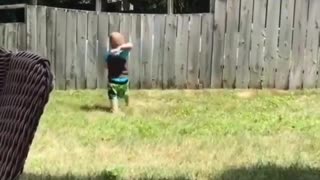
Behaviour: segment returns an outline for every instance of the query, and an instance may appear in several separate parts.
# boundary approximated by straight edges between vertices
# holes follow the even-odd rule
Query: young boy
[[[133,47],[132,43],[125,43],[125,39],[123,35],[117,32],[113,32],[110,36],[110,44],[111,50],[107,52],[105,57],[106,67],[108,70],[108,96],[111,103],[111,110],[115,113],[119,111],[118,98],[124,98],[127,106],[129,105],[128,88],[129,88],[128,69],[128,62],[127,64],[129,53]]]

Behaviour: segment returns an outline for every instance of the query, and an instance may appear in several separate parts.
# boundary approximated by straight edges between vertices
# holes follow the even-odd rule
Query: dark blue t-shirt
[[[122,83],[128,81],[128,78],[126,77],[118,77],[116,78],[112,78],[112,81]],[[129,55],[129,51],[123,51],[117,56],[119,56],[126,60],[127,62]],[[111,54],[110,51],[108,51],[105,53],[105,57],[104,58],[106,63],[108,63],[108,59],[109,60],[111,56],[115,56]]]

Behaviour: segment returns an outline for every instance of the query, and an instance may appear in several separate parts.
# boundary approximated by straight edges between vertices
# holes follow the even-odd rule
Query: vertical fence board
[[[214,88],[222,88],[223,72],[222,66],[224,62],[225,39],[226,22],[225,19],[226,19],[227,1],[223,1],[217,0],[215,3],[214,24],[214,34],[213,51],[211,71],[211,87]]]
[[[318,72],[317,75],[318,73],[317,79],[318,77],[317,82],[317,88],[320,88],[320,45],[318,48],[318,59],[317,57],[318,65]],[[319,24],[320,22],[320,14],[318,19],[319,19],[318,22],[319,20]]]
[[[37,42],[37,51],[36,51],[38,55],[45,57],[47,57],[46,46],[46,27],[47,29],[46,22],[47,18],[46,17],[46,7],[44,6],[38,6],[37,9]]]
[[[27,50],[32,51],[36,51],[37,47],[37,15],[36,6],[27,6],[26,11],[27,9]]]
[[[152,36],[153,28],[153,15],[143,15],[142,18],[142,45],[142,56],[140,66],[140,75],[141,83],[140,87],[149,89],[152,88],[152,44],[153,40]]]
[[[189,39],[188,50],[187,75],[188,87],[191,88],[198,88],[199,86],[199,68],[200,70],[199,59],[200,55],[199,53],[200,43],[201,23],[201,16],[196,14],[190,16],[190,24]]]
[[[252,48],[249,68],[250,66],[250,78],[249,87],[252,88],[262,88],[263,78],[263,68],[264,64],[263,59],[263,53],[264,41],[265,31],[264,33],[265,21],[266,9],[267,1],[265,0],[255,0],[254,3],[254,11],[253,26],[252,39],[251,44],[252,42]]]
[[[317,78],[317,88],[320,88],[320,43],[319,41],[318,52],[317,50],[318,54],[317,60],[318,64],[317,62],[318,69]],[[317,13],[317,18],[316,20],[318,25],[320,25],[320,13]],[[318,29],[319,33],[320,33],[320,26]],[[318,35],[320,36],[320,34]]]
[[[115,32],[119,32],[120,30],[120,14],[112,13],[110,14],[109,15],[109,31],[110,33]]]
[[[164,50],[165,36],[165,20],[166,22],[165,16],[161,15],[155,15],[154,20],[156,23],[152,24],[154,25],[153,31],[154,30],[153,52],[153,64],[152,68],[153,68],[152,74],[152,78],[155,82],[153,86],[155,88],[160,88],[162,87],[163,67],[163,61],[164,53],[163,55]]]
[[[276,82],[275,87],[278,89],[287,89],[289,85],[290,57],[292,38],[292,29],[294,13],[294,5],[295,1],[293,0],[282,0],[281,19],[280,29],[279,46],[279,58],[277,63],[276,76]]]
[[[210,11],[208,12],[213,13],[215,12],[215,0],[210,0]]]
[[[77,58],[75,66],[76,78],[76,84],[78,89],[85,89],[86,87],[86,53],[86,45],[88,25],[87,18],[87,13],[82,11],[77,13],[77,51],[76,49],[77,54]]]
[[[131,24],[131,16],[128,14],[122,14],[120,18],[120,33],[123,34],[127,42],[128,41],[129,41],[130,36]]]
[[[47,41],[46,39],[47,47],[47,57],[49,60],[51,64],[51,71],[55,77],[56,71],[55,72],[56,68],[55,69],[56,63],[56,25],[57,27],[56,20],[56,8],[47,8],[47,21],[46,19],[47,25],[47,29],[46,27],[47,33]],[[54,81],[56,81],[55,78],[54,76]]]
[[[232,88],[235,86],[236,74],[236,70],[237,48],[237,44],[238,20],[238,16],[239,14],[237,13],[240,5],[240,1],[227,1],[227,29],[225,43],[225,56],[223,74],[223,87],[228,88]]]
[[[239,54],[238,58],[236,76],[237,76],[236,81],[236,88],[240,88],[243,89],[248,88],[250,78],[249,67],[250,52],[251,30],[251,23],[253,11],[253,0],[242,0],[241,5],[241,12],[239,40]]]
[[[18,45],[18,25],[17,23],[13,23],[12,25],[11,23],[11,27],[9,32],[8,43],[8,49],[10,49],[15,52],[19,51],[18,50],[17,43]]]
[[[265,59],[264,74],[264,78],[263,87],[266,88],[275,88],[275,80],[276,82],[275,75],[276,63],[278,59],[278,55],[277,50],[279,25],[280,17],[280,9],[281,1],[277,0],[269,0],[268,5],[267,21],[266,34],[265,54],[264,61]]]
[[[295,15],[294,26],[294,30],[292,46],[292,59],[290,75],[289,82],[289,88],[292,89],[301,89],[303,84],[302,82],[303,76],[303,68],[305,45],[306,36],[308,9],[308,0],[297,0],[296,3]]]
[[[140,86],[140,70],[139,63],[141,60],[141,16],[139,15],[132,15],[131,20],[132,24],[130,37],[134,47],[131,53],[129,61],[130,62],[129,66],[130,80],[130,87],[135,88],[139,88]]]
[[[98,51],[97,70],[97,84],[98,88],[106,88],[107,86],[107,72],[106,68],[105,55],[108,49],[109,45],[109,30],[108,32],[109,26],[109,19],[107,14],[105,13],[101,13],[103,14],[99,14],[98,19]]]
[[[7,49],[7,35],[6,37],[7,33],[8,29],[7,31],[8,26],[7,28],[8,24],[4,24],[3,27],[4,25],[3,32],[3,48]]]
[[[132,21],[131,15],[127,14],[123,14],[121,15],[120,24],[120,33],[124,35],[126,43],[127,42],[129,42],[131,37],[130,38],[131,26],[132,26],[131,19]],[[135,70],[131,70],[132,63],[135,63],[130,61],[130,58],[132,51],[130,51],[128,60],[127,65],[129,69],[129,77],[131,77],[130,74],[130,73]],[[131,78],[129,79],[131,80]]]
[[[26,49],[26,25],[24,24],[18,24],[17,31],[18,35],[17,40],[17,49],[21,51],[25,51]],[[0,34],[1,36],[1,31]]]
[[[202,16],[201,35],[202,40],[201,42],[200,63],[200,74],[199,79],[201,88],[210,88],[211,82],[211,74],[212,60],[213,40],[213,14],[205,14]]]
[[[3,34],[4,38],[3,43],[3,47],[6,49],[8,49],[8,33],[10,26],[9,28],[10,24],[5,24],[4,27],[4,36]]]
[[[66,27],[67,23],[66,18],[66,10],[62,9],[57,9],[57,23],[56,42],[56,85],[58,89],[62,90],[66,89],[66,63]]]
[[[7,46],[6,42],[7,40],[6,34],[7,28],[7,24],[3,24],[3,35],[2,33],[3,37],[2,42],[3,40],[2,45],[3,43],[3,48],[5,48],[6,50]]]
[[[175,66],[174,68],[175,61],[174,63],[175,57],[175,50],[176,30],[177,26],[176,23],[177,23],[175,15],[168,15],[166,21],[166,30],[165,43],[164,54],[163,73],[163,88],[172,88],[174,87],[175,77]]]
[[[318,58],[319,37],[319,27],[320,25],[317,16],[320,16],[317,14],[320,14],[318,9],[320,6],[320,1],[318,0],[310,0],[309,19],[308,21],[307,38],[306,52],[305,57],[303,71],[304,71],[303,80],[303,88],[316,88],[317,84],[318,61],[317,56]]]
[[[5,33],[5,47],[9,50],[15,52],[17,51],[17,24],[15,23],[8,23],[10,24],[6,24]]]
[[[96,12],[89,12],[88,15],[88,41],[87,50],[88,52],[86,62],[86,69],[87,77],[86,75],[87,83],[87,88],[92,89],[98,88],[97,87],[97,64],[96,66],[97,60],[97,25],[97,16]]]
[[[0,24],[0,47],[4,48],[5,33],[5,24]]]
[[[76,33],[74,33],[78,30],[76,29],[77,23],[77,11],[71,10],[69,10],[67,14],[67,25],[66,48],[66,88],[69,89],[75,89],[76,87],[76,80],[75,65],[77,58],[76,53],[77,55],[76,48]]]
[[[178,15],[177,18],[178,22],[177,27],[177,34],[175,58],[175,75],[176,79],[175,84],[177,88],[186,88],[187,86],[187,67],[188,53],[185,52],[188,52],[188,34],[189,20],[189,16],[187,15]]]

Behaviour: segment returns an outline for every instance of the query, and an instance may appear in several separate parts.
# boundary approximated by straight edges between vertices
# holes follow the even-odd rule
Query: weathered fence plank
[[[163,73],[163,59],[164,55],[163,52],[165,40],[165,24],[166,20],[165,16],[161,15],[155,15],[154,20],[155,21],[153,30],[154,30],[153,52],[153,64],[152,68],[153,68],[152,74],[152,78],[154,82],[153,84],[153,88],[161,88],[163,80],[162,81]]]
[[[269,0],[268,3],[267,22],[266,33],[265,54],[264,59],[265,63],[264,70],[264,78],[263,87],[266,88],[275,88],[275,80],[276,82],[275,75],[276,63],[278,60],[278,47],[277,49],[278,41],[279,22],[280,20],[280,11],[281,1],[277,0]]]
[[[86,87],[86,53],[87,55],[86,45],[88,25],[87,18],[88,17],[86,12],[79,12],[77,16],[77,51],[76,49],[77,55],[77,60],[75,66],[76,77],[76,81],[77,89],[85,89]]]
[[[317,88],[320,88],[320,66],[318,66],[318,74],[317,78],[318,76],[317,83]],[[319,45],[318,51],[318,55],[317,62],[318,60],[318,65],[320,65],[320,47]],[[320,24],[320,14],[318,18],[319,22]]]
[[[57,23],[56,42],[56,82],[57,80],[56,85],[58,89],[62,89],[62,90],[66,89],[66,41],[66,29],[67,23],[66,19],[67,15],[65,9],[57,9]]]
[[[175,15],[168,15],[166,21],[166,31],[164,53],[163,73],[163,88],[172,88],[174,87],[175,79],[175,66],[174,68],[175,60],[175,45],[177,24],[176,17]]]
[[[17,49],[23,51],[27,50],[26,49],[26,25],[24,24],[18,24],[17,31]],[[1,30],[0,33],[1,35]]]
[[[140,88],[140,66],[139,66],[141,59],[141,16],[139,15],[132,15],[131,18],[132,25],[131,28],[131,35],[130,33],[131,40],[133,44],[134,48],[131,53],[129,61],[130,61],[129,67],[130,81],[130,87],[135,88]]]
[[[319,13],[320,1],[318,0],[310,0],[309,9],[309,16],[307,30],[307,38],[306,51],[304,63],[303,68],[304,73],[303,76],[303,88],[316,88],[317,84],[317,80],[318,78],[317,76],[319,63],[317,58],[318,56],[319,39],[319,35],[320,31],[319,30],[320,22],[318,18],[319,17],[320,17]]]
[[[281,19],[280,29],[279,46],[279,58],[277,63],[276,76],[276,80],[275,87],[278,89],[287,89],[289,85],[289,81],[290,61],[290,56],[292,40],[292,29],[294,13],[294,7],[295,1],[291,0],[282,0]]]
[[[105,59],[106,58],[105,56],[108,50],[109,46],[109,19],[108,14],[104,13],[100,13],[98,17],[98,50],[97,69],[97,84],[98,88],[106,88],[107,86],[107,73]]]
[[[67,23],[66,42],[66,88],[69,89],[76,89],[76,81],[75,64],[77,60],[76,57],[77,59],[76,53],[77,55],[76,48],[76,36],[77,28],[76,30],[77,22],[77,11],[71,10],[70,9],[67,13]]]
[[[97,60],[97,29],[98,25],[97,18],[97,14],[94,12],[89,12],[88,15],[88,47],[87,45],[88,52],[86,62],[86,70],[87,76],[86,75],[87,82],[86,80],[87,85],[87,88],[92,89],[93,89],[97,88],[97,64],[96,66]]]
[[[223,74],[223,87],[226,88],[234,88],[236,79],[236,70],[237,52],[237,48],[238,40],[237,36],[238,28],[238,18],[239,14],[237,13],[240,5],[240,1],[227,1],[227,27],[225,43],[226,43],[225,50],[225,54]]]
[[[36,11],[37,15],[37,24],[36,22],[37,30],[37,41],[36,39],[37,45],[37,49],[36,51],[40,56],[47,57],[46,42],[46,27],[47,29],[46,22],[47,18],[46,17],[46,7],[44,6],[38,6]]]
[[[188,53],[185,52],[188,52],[188,40],[189,16],[187,15],[178,15],[177,18],[178,22],[177,27],[177,34],[176,45],[175,50],[176,48],[175,57],[175,75],[176,79],[175,84],[177,88],[187,88],[187,67]]]
[[[55,72],[56,66],[56,25],[57,27],[56,18],[56,8],[47,8],[47,19],[46,21],[47,25],[46,31],[47,29],[47,41],[46,39],[47,47],[47,57],[49,60],[51,64],[50,69],[51,67],[51,72],[53,73],[54,77],[54,81],[56,81],[55,77],[56,71]]]
[[[292,89],[301,89],[303,84],[302,80],[303,78],[303,67],[305,46],[306,34],[307,24],[307,20],[308,12],[307,14],[308,6],[308,0],[297,0],[296,3],[295,15],[294,26],[294,30],[292,46],[292,59],[290,75],[289,82],[289,88]]]
[[[319,41],[318,54],[317,60],[318,64],[317,62],[318,67],[317,80],[317,84],[316,88],[320,88],[320,43]],[[317,13],[317,18],[316,20],[318,25],[320,25],[320,13]],[[320,34],[320,28],[318,28],[319,32]]]
[[[9,23],[11,24],[6,24],[5,33],[5,48],[7,48],[7,49],[15,52],[16,50],[17,52],[17,24],[13,23]]]
[[[122,16],[121,14],[120,25],[120,33],[122,33],[124,35],[125,39],[127,42],[131,41],[130,33],[132,24],[132,18],[130,14],[123,14]],[[129,54],[128,65],[129,70],[129,74],[130,80],[132,79],[131,76],[131,72],[135,71],[135,69],[133,69],[135,61],[136,60],[130,60],[130,58],[132,51]],[[133,50],[135,50],[134,48]]]
[[[199,59],[200,55],[199,51],[200,47],[201,27],[201,16],[199,15],[191,15],[190,18],[190,25],[188,49],[188,57],[187,68],[188,66],[187,73],[187,77],[188,85],[187,83],[188,88],[192,88],[192,89],[200,87],[199,86],[199,72],[200,68]]]
[[[214,19],[213,14],[205,14],[202,16],[201,41],[200,64],[200,73],[199,80],[201,89],[202,88],[210,88],[211,84],[211,72],[212,60],[213,40],[213,17]]]
[[[4,48],[5,33],[5,24],[0,24],[0,47]]]
[[[251,44],[252,42],[252,48],[249,67],[250,67],[250,76],[249,87],[252,88],[262,88],[263,78],[263,69],[264,65],[263,58],[263,52],[264,42],[265,30],[264,32],[265,23],[266,7],[267,1],[265,0],[255,0],[254,3],[254,9],[253,28]]]
[[[122,14],[120,18],[120,33],[123,34],[127,42],[128,41],[129,41],[130,36],[131,24],[131,16],[128,14]]]
[[[36,51],[37,47],[37,15],[36,6],[28,6],[26,7],[27,15],[27,50],[32,51]]]
[[[110,33],[115,32],[119,32],[120,30],[120,16],[121,16],[120,14],[112,13],[110,14],[109,15],[109,31]]]
[[[4,26],[4,30],[3,37],[4,35],[3,46],[4,48],[8,49],[8,36],[9,26],[11,26],[11,24],[5,24]]]
[[[243,0],[241,3],[241,12],[239,40],[239,54],[238,58],[236,76],[237,76],[236,81],[236,88],[238,88],[243,89],[248,88],[250,77],[249,68],[250,52],[251,30],[251,25],[253,10],[253,0]]]
[[[145,89],[147,88],[148,89],[152,88],[152,48],[153,40],[152,36],[153,30],[153,15],[143,15],[142,18],[142,56],[140,66],[140,87]]]

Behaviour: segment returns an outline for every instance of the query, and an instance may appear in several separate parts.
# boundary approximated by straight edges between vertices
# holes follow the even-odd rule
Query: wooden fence
[[[146,14],[130,14],[102,13],[35,6],[27,6],[27,24],[10,24],[0,25],[0,46],[4,44],[8,49],[27,49],[49,58],[52,64],[52,70],[55,74],[56,89],[82,89],[105,88],[107,72],[104,68],[103,56],[108,46],[108,33],[115,31],[120,31],[134,44],[134,48],[130,55],[129,64],[131,83],[131,88],[270,88],[285,89],[316,88],[320,87],[320,79],[319,75],[320,65],[320,23],[319,0],[216,0],[214,6],[215,10],[213,14],[158,15]]]

